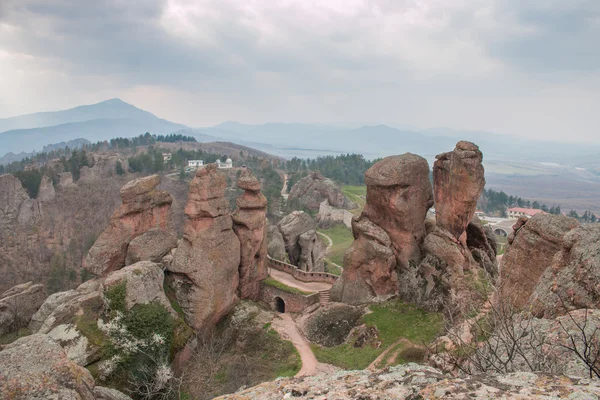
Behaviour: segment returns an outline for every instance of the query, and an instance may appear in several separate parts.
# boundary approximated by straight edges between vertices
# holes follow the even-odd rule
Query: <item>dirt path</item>
[[[302,363],[302,367],[296,376],[302,376],[313,375],[317,372],[318,362],[307,341],[299,331],[292,317],[288,314],[278,314],[277,318],[273,321],[272,326],[280,335],[283,339],[291,341],[297,350],[301,358]]]
[[[395,350],[396,353],[399,353],[401,349],[397,349],[398,346],[402,344],[406,345],[408,347],[416,347],[423,348],[423,346],[417,345],[405,338],[401,338],[392,344],[371,363],[371,364],[366,368],[370,370],[374,370],[387,367],[396,359],[397,355],[392,355],[392,357],[388,360],[387,365],[380,366],[379,364],[386,358],[389,353]]]
[[[270,276],[278,281],[287,285],[288,286],[302,290],[306,292],[316,292],[324,290],[329,290],[332,286],[331,284],[323,282],[303,282],[296,279],[291,275],[285,272],[279,271],[272,268],[270,270]]]
[[[329,243],[326,249],[326,254],[328,254],[329,253],[331,248],[333,245],[333,241],[330,236],[329,236],[326,234],[321,232],[317,232],[317,233],[325,238],[328,242]],[[327,261],[332,264],[336,266],[341,269],[344,267],[333,262],[328,258]]]

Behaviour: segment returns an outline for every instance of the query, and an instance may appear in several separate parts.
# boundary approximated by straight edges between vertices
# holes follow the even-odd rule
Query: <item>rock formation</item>
[[[425,219],[428,209],[433,205],[433,196],[429,179],[429,169],[426,159],[409,153],[403,155],[387,157],[374,165],[364,174],[367,187],[367,202],[362,214],[353,220],[352,226],[355,240],[344,256],[344,270],[341,277],[331,290],[331,300],[354,304],[359,304],[389,297],[398,294],[398,279],[396,268],[407,268],[410,263],[418,263],[421,258],[421,246],[425,232]]]
[[[229,395],[216,398],[226,400],[243,400],[250,399],[275,400],[291,398],[296,399],[329,399],[333,400],[352,399],[395,399],[399,400],[420,399],[548,399],[559,398],[597,398],[600,394],[600,384],[594,380],[529,373],[516,373],[504,375],[491,374],[461,378],[452,378],[433,368],[410,363],[374,372],[366,370],[360,371],[344,371],[307,377],[278,379]]]
[[[30,322],[32,317],[38,310],[46,298],[46,293],[42,284],[33,284],[33,281],[28,283],[17,285],[0,295],[0,335],[17,330],[22,327],[26,327]]]
[[[322,260],[324,256],[325,249],[317,234],[315,221],[306,213],[302,211],[295,211],[284,217],[279,223],[278,227],[284,239],[285,244],[285,248],[289,257],[290,263],[305,271],[323,271],[324,265]]]
[[[38,201],[45,202],[54,200],[56,194],[55,191],[52,180],[48,176],[44,175],[41,180],[38,192],[37,199]]]
[[[112,215],[108,226],[93,245],[84,261],[83,266],[92,273],[98,275],[105,275],[125,266],[128,247],[131,241],[152,229],[163,229],[168,236],[173,230],[171,211],[172,196],[168,192],[156,189],[160,182],[160,178],[157,174],[147,177],[141,178],[131,181],[121,188],[120,193],[123,203]]]
[[[126,261],[126,265],[130,265],[142,261],[150,261],[158,264],[171,250],[177,247],[178,242],[175,232],[158,228],[153,228],[132,240],[127,248]]]
[[[31,199],[19,180],[11,174],[0,175],[0,228],[5,228],[14,227],[18,225],[29,225],[37,222],[42,219],[42,213],[38,200]]]
[[[318,211],[321,203],[326,199],[332,207],[346,209],[353,209],[358,207],[344,195],[339,187],[333,180],[326,178],[318,171],[313,171],[307,176],[301,179],[291,188],[288,198],[288,203],[296,207],[305,208],[312,211]]]
[[[477,146],[470,142],[460,141],[452,152],[444,153],[437,156],[433,169],[433,174],[435,193],[436,217],[437,227],[450,233],[462,243],[466,245],[466,228],[473,218],[478,200],[485,185],[484,170],[482,163],[483,155]]]
[[[274,259],[282,261],[286,261],[287,253],[286,254],[285,243],[283,237],[277,226],[268,224],[267,227],[267,237],[268,245],[267,249],[268,255]]]
[[[0,399],[38,399],[127,400],[129,397],[115,390],[96,386],[93,378],[88,370],[76,364],[68,358],[63,349],[47,335],[37,334],[22,338],[7,346],[0,354]]]
[[[528,302],[542,276],[547,269],[552,266],[555,255],[563,249],[563,236],[579,225],[576,220],[563,216],[556,216],[545,214],[537,214],[528,221],[520,220],[515,226],[511,239],[512,243],[508,247],[503,257],[501,268],[502,296],[518,308],[524,307]]]
[[[186,218],[183,237],[175,254],[172,265],[167,269],[172,273],[170,283],[175,289],[178,301],[184,310],[187,323],[198,331],[218,323],[219,319],[229,312],[238,300],[237,291],[239,282],[240,242],[232,228],[232,219],[229,213],[229,204],[224,195],[226,184],[225,176],[219,172],[214,164],[199,169],[190,185],[188,200],[185,210]]]
[[[244,169],[238,179],[237,186],[245,192],[236,201],[238,207],[232,215],[233,228],[240,241],[241,249],[241,258],[239,270],[239,295],[241,299],[259,300],[260,294],[260,282],[266,278],[268,274],[266,262],[267,257],[267,232],[266,225],[267,199],[260,191],[260,183],[248,169]]]

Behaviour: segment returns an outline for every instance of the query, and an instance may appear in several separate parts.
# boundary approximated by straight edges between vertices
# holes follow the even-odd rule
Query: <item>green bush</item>
[[[126,304],[125,300],[126,296],[126,282],[108,288],[105,292],[105,297],[107,298],[110,311],[114,318],[114,312],[118,311],[124,313],[125,313],[126,309]]]

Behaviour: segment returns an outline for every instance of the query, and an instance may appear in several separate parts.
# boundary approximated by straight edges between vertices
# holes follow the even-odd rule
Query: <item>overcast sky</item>
[[[229,120],[251,123],[273,122],[380,123],[423,128],[438,127],[478,130],[560,140],[600,141],[600,0],[138,0],[0,0],[0,118],[38,111],[57,110],[117,97],[169,120],[193,126],[206,126]]]

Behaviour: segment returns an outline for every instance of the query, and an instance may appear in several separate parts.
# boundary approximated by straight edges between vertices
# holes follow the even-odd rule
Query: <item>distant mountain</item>
[[[77,149],[91,143],[88,139],[78,138],[67,142],[63,142],[51,144],[44,146],[40,152],[47,153],[55,150],[62,149],[68,147],[71,149]],[[20,161],[28,157],[32,157],[39,152],[33,151],[31,152],[21,152],[17,154],[10,152],[5,154],[4,156],[0,157],[0,165],[5,165],[16,161]]]
[[[92,141],[106,140],[117,137],[132,137],[148,132],[155,134],[168,134],[186,128],[186,126],[161,119],[150,113],[117,99],[114,99],[91,105],[77,107],[62,111],[37,113],[0,120],[0,153],[13,152],[30,152],[41,149],[46,144],[82,138]]]

